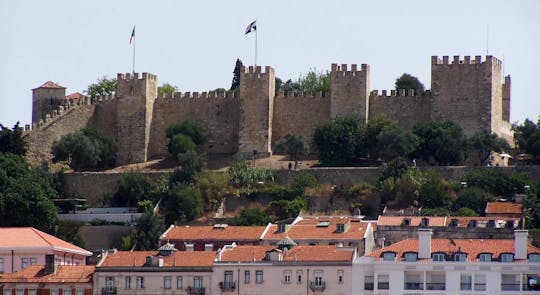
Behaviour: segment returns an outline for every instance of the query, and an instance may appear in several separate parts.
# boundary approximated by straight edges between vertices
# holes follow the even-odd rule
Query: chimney
[[[431,256],[431,245],[432,229],[418,229],[418,257],[419,259],[423,259],[430,258]]]
[[[514,243],[514,252],[515,250],[514,257],[516,259],[527,259],[528,249],[528,230],[515,230],[514,233],[515,238]]]
[[[45,262],[44,273],[47,274],[55,274],[57,269],[57,266],[55,260],[55,255],[50,254],[46,254],[48,255],[45,255]]]

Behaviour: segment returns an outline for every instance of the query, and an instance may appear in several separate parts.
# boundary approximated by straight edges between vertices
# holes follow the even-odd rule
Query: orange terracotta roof
[[[61,86],[58,84],[51,81],[47,81],[40,86],[36,88],[33,90],[42,88],[55,89],[65,89],[65,87]]]
[[[290,251],[284,252],[283,261],[352,261],[354,253],[352,250],[342,249],[338,247],[330,245],[318,246],[298,245],[300,246],[294,246]],[[264,261],[267,251],[276,249],[276,246],[258,246],[240,245],[231,249],[223,250],[220,261],[225,262],[241,262]]]
[[[431,253],[445,253],[449,255],[460,251],[468,254],[467,257],[468,261],[476,261],[479,253],[492,253],[494,259],[498,258],[501,253],[514,253],[514,239],[432,239],[431,246]],[[380,257],[385,252],[395,252],[398,258],[401,258],[405,252],[418,252],[418,239],[407,239],[373,252],[366,256],[375,257]],[[540,248],[529,246],[528,249],[528,253],[540,253]]]
[[[165,232],[161,238],[162,241],[171,240],[187,240],[191,241],[196,240],[223,240],[227,241],[248,240],[259,240],[266,226],[227,226],[223,228],[216,228],[212,226],[174,226]]]
[[[474,220],[477,224],[476,227],[482,227],[482,224],[486,225],[490,220],[500,220],[507,221],[512,220],[516,226],[519,223],[520,219],[519,217],[510,217],[512,218],[501,216],[479,217],[446,216],[388,216],[380,215],[377,224],[379,226],[401,226],[405,218],[410,220],[409,226],[414,227],[421,226],[421,222],[422,218],[428,218],[429,221],[428,226],[431,227],[446,227],[450,226],[453,219],[456,219],[458,223],[456,227],[468,227],[470,222]]]
[[[31,227],[4,227],[0,229],[0,250],[5,249],[9,250],[19,248],[38,248],[49,249],[89,256],[93,253],[46,233]]]
[[[44,265],[33,265],[14,273],[0,275],[0,283],[87,283],[92,281],[92,276],[96,266],[68,265],[63,265],[57,266],[57,271],[53,274],[44,274]]]
[[[178,252],[174,252],[169,256],[163,256],[163,266],[167,267],[171,267],[175,266],[180,267],[208,267],[212,266],[216,255],[216,251],[180,251]],[[146,258],[149,256],[157,256],[158,251],[118,251],[115,253],[109,253],[100,266],[101,267],[142,267],[146,262]]]
[[[369,223],[360,222],[360,218],[354,217],[332,217],[307,218],[305,217],[290,225],[289,231],[283,232],[278,232],[278,224],[272,224],[264,235],[263,240],[281,240],[287,236],[293,240],[341,240],[362,239],[364,236]],[[345,224],[345,232],[337,232],[337,224]],[[318,224],[322,224],[327,223],[323,226],[318,226]]]
[[[79,92],[76,92],[65,96],[66,99],[79,99],[85,97],[85,95],[83,95],[83,94]]]
[[[488,202],[486,208],[486,214],[522,214],[523,212],[523,204],[519,203],[503,202]]]

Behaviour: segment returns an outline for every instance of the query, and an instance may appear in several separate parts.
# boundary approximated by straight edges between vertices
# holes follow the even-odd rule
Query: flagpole
[[[255,31],[255,66],[257,66],[257,40],[258,28],[256,28]]]
[[[134,37],[133,40],[133,55],[132,68],[132,72],[135,73],[135,61],[136,45],[136,37]]]

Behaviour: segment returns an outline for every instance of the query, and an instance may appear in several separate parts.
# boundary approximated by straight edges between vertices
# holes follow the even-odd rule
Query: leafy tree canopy
[[[309,148],[305,140],[304,136],[300,135],[290,134],[286,134],[283,138],[276,142],[275,149],[278,152],[283,152],[289,155],[291,161],[297,161],[300,155],[308,154]]]
[[[409,74],[405,73],[402,76],[397,79],[396,80],[395,85],[395,89],[398,91],[402,89],[408,90],[409,89],[414,89],[416,94],[417,93],[423,93],[425,88],[424,89],[424,85],[420,82],[418,78]]]
[[[109,79],[107,76],[103,76],[102,78],[98,78],[97,82],[89,85],[87,90],[85,90],[85,93],[92,98],[94,98],[97,96],[106,95],[115,93],[117,84],[117,80],[114,78]]]
[[[318,126],[315,131],[313,138],[314,144],[318,151],[321,166],[350,166],[356,158],[358,148],[364,145],[364,124],[358,119],[350,117],[339,117],[334,122],[328,121]]]
[[[469,140],[471,150],[475,153],[477,163],[481,166],[485,165],[492,152],[502,153],[500,152],[511,149],[509,145],[504,139],[498,137],[495,133],[491,133],[486,130],[482,130],[475,133]]]
[[[417,136],[413,134],[395,126],[385,126],[376,137],[378,150],[379,155],[382,159],[389,160],[402,156],[406,157],[410,154],[416,149],[419,144],[419,140]]]
[[[330,92],[331,81],[330,76],[330,72],[317,71],[317,69],[310,69],[305,75],[301,75],[296,81],[288,80],[284,83],[282,79],[276,77],[276,93],[282,91],[286,93],[295,92],[304,92],[308,93],[325,92],[327,93]]]
[[[467,174],[464,179],[466,182],[468,187],[477,187],[496,196],[504,196],[510,198],[512,198],[516,193],[521,194],[527,193],[525,186],[529,186],[529,192],[536,194],[537,190],[536,184],[530,179],[528,175],[524,173],[512,172],[496,169],[475,169]]]
[[[536,164],[540,164],[540,116],[536,124],[530,120],[526,119],[523,124],[517,124],[513,126],[515,142],[518,148],[529,154],[533,156],[533,160]]]
[[[233,219],[234,224],[238,226],[261,226],[266,225],[270,222],[272,222],[271,218],[268,215],[263,209],[259,208],[246,208],[241,210],[240,214]]]
[[[122,250],[128,250],[149,251],[156,250],[159,246],[159,239],[160,235],[164,232],[165,228],[164,222],[162,218],[158,215],[151,212],[145,212],[137,221],[136,228],[132,232],[130,236],[123,238]]]
[[[157,88],[158,92],[158,96],[169,96],[175,93],[176,92],[178,92],[178,87],[170,84],[169,83],[165,83],[163,84]]]
[[[203,200],[200,191],[193,185],[178,184],[172,187],[163,200],[165,221],[167,225],[173,224],[174,222],[178,221],[182,222],[191,221],[201,216],[203,212]]]
[[[111,206],[128,207],[134,207],[138,206],[138,202],[142,201],[146,199],[151,199],[153,186],[140,172],[131,171],[122,175],[118,188],[111,201]]]
[[[240,79],[241,69],[243,65],[242,61],[239,59],[237,59],[235,65],[235,67],[233,71],[233,77],[231,85],[230,90],[233,91],[238,89],[240,85]]]
[[[449,165],[456,165],[461,163],[467,158],[468,143],[467,139],[460,126],[451,121],[439,122],[430,121],[432,122],[423,122],[414,126],[414,134],[419,137],[420,143],[415,153],[417,157],[424,159],[427,163],[436,164],[444,166]]]
[[[169,126],[166,130],[166,134],[167,138],[172,139],[175,135],[179,134],[183,134],[187,136],[197,145],[199,145],[206,142],[206,138],[204,130],[202,126],[198,122],[188,119],[179,124],[173,124]]]
[[[17,122],[12,129],[7,128],[0,124],[0,152],[6,153],[10,153],[23,156],[26,155],[27,145],[23,138],[23,128],[19,126],[19,122]]]

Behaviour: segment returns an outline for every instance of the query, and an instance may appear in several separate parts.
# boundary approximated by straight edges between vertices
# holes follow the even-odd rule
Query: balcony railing
[[[374,283],[372,282],[365,282],[364,285],[364,290],[374,290]]]
[[[205,293],[205,288],[200,287],[196,287],[188,286],[186,289],[187,293],[190,295],[204,295]]]
[[[226,281],[224,282],[219,282],[219,286],[222,291],[232,291],[236,289],[236,285],[235,282]]]
[[[407,290],[422,290],[424,289],[423,284],[424,283],[416,282],[405,282],[404,285],[404,289]]]
[[[326,288],[326,283],[324,282],[317,283],[315,282],[310,282],[310,286],[311,290],[315,292],[315,291],[319,291],[321,292],[325,290]]]
[[[101,294],[104,295],[116,295],[117,293],[117,288],[115,287],[105,287],[107,288],[102,288],[102,290]]]
[[[445,290],[445,283],[426,283],[426,290]]]
[[[502,283],[501,286],[501,290],[504,291],[519,291],[520,289],[520,284],[518,283]]]
[[[389,290],[389,282],[377,282],[377,289],[380,290]]]

